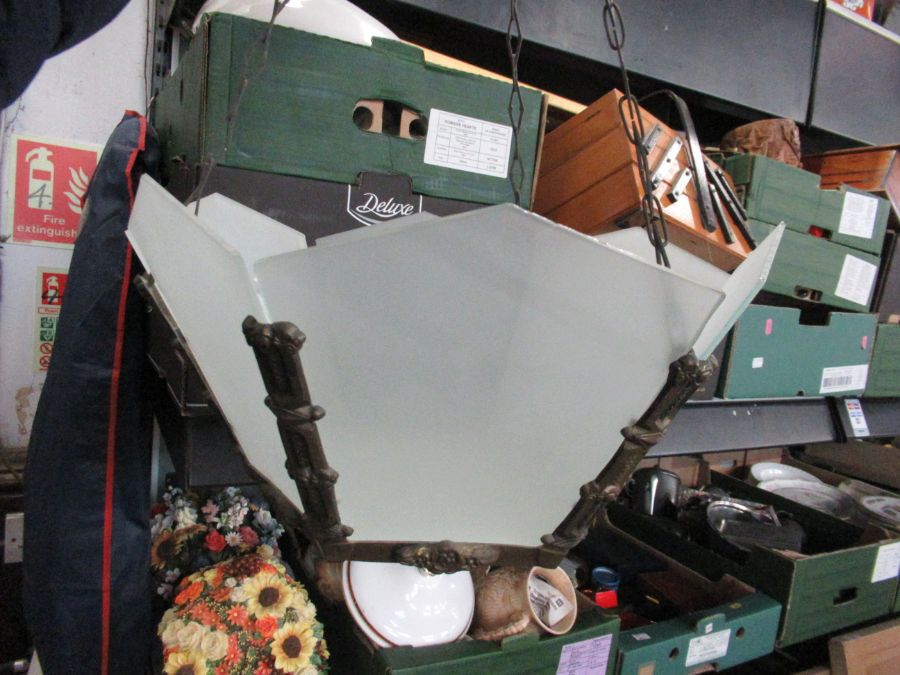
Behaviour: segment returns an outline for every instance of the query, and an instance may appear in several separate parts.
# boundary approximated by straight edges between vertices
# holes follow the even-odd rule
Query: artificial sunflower
[[[183,542],[170,530],[164,530],[156,539],[152,544],[151,553],[151,564],[154,569],[160,570],[169,565],[183,548]]]
[[[205,526],[198,524],[183,527],[175,530],[174,533],[179,542],[184,542],[201,533],[205,533],[207,529]]]
[[[287,673],[298,673],[310,664],[310,658],[316,646],[317,639],[313,633],[311,623],[288,623],[274,633],[272,640],[271,652],[275,659],[275,667]]]
[[[206,675],[208,669],[206,660],[201,654],[190,651],[183,652],[177,651],[172,653],[167,657],[164,670],[164,675]]]
[[[199,571],[185,578],[179,586],[181,602],[165,614],[158,632],[164,645],[165,675],[240,675],[317,675],[328,672],[328,651],[324,640],[322,624],[315,619],[315,610],[304,587],[290,577],[281,563],[260,559],[223,562],[213,568]],[[230,597],[223,597],[228,589],[234,589]],[[253,575],[243,576],[243,572],[257,570]],[[235,576],[226,575],[226,570],[239,573]],[[205,664],[205,671],[198,668]]]
[[[266,616],[282,617],[288,607],[292,604],[294,592],[281,575],[264,571],[244,582],[241,589],[246,600],[248,613],[259,618]]]

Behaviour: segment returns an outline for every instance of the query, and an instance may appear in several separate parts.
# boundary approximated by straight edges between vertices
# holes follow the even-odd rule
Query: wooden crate
[[[900,144],[896,145],[836,150],[817,155],[803,157],[804,168],[821,175],[821,187],[827,188],[837,187],[843,183],[886,197],[891,201],[894,214],[900,220]]]
[[[640,204],[643,193],[637,162],[637,151],[628,140],[618,110],[618,101],[623,96],[621,92],[613,90],[592,104],[581,113],[563,123],[545,137],[533,210],[553,220],[588,234],[600,234],[621,227],[641,225]],[[682,169],[688,166],[687,148],[683,146],[676,157],[677,170],[670,171],[657,189],[669,227],[669,241],[729,271],[734,269],[754,247],[729,217],[729,225],[736,242],[727,244],[722,231],[707,232],[703,227],[693,182],[689,182],[682,197],[673,201],[667,196]],[[654,170],[678,134],[647,112],[641,110],[645,132],[658,125],[662,133],[649,155],[649,167]]]
[[[886,622],[831,638],[828,645],[832,675],[881,675],[896,671],[900,657],[900,619],[893,619]]]

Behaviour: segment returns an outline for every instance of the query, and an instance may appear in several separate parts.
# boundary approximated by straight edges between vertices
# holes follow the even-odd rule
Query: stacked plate
[[[874,523],[888,528],[895,531],[900,531],[900,499],[890,496],[880,495],[861,496],[860,503],[863,513]]]
[[[758,483],[757,487],[843,520],[851,520],[856,512],[856,505],[852,497],[834,487],[823,482],[815,476],[798,468],[774,462],[761,462],[751,466],[751,475]]]

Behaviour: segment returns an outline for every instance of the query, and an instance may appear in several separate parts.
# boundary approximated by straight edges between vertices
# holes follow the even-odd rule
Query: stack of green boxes
[[[878,324],[877,329],[875,347],[871,362],[869,380],[864,394],[868,397],[900,397],[900,324]]]
[[[415,194],[487,205],[515,200],[509,177],[511,130],[508,110],[510,86],[502,81],[426,63],[421,49],[399,41],[375,38],[369,47],[281,26],[272,27],[263,68],[261,45],[267,24],[231,15],[213,14],[202,25],[174,74],[167,78],[154,104],[152,120],[160,135],[164,167],[170,175],[186,169],[192,175],[203,165],[352,184],[361,172],[408,175]],[[545,110],[542,92],[523,87],[524,111],[518,137],[518,150],[522,159],[520,204],[530,206]],[[307,208],[319,206],[310,198]]]
[[[821,190],[818,175],[760,155],[740,155],[727,158],[725,164],[747,211],[750,234],[758,243],[781,222],[787,227],[764,289],[768,293],[781,297],[779,304],[795,307],[755,305],[747,311],[731,334],[717,394],[725,398],[744,398],[837,395],[861,395],[866,388],[870,361],[875,342],[876,316],[868,313],[879,269],[880,255],[890,208],[888,201],[845,186],[838,190]],[[827,313],[817,312],[817,323],[808,325],[802,321],[801,308],[826,308]]]
[[[783,605],[776,645],[782,647],[790,646],[867,621],[895,613],[898,587],[895,558],[898,541],[865,538],[861,527],[723,474],[711,471],[710,484],[737,498],[770,505],[801,525],[806,535],[805,555],[799,556],[777,549],[754,545],[744,559],[730,558],[722,552],[685,538],[682,532],[668,526],[663,518],[648,516],[618,503],[611,505],[608,511],[611,524],[710,580],[717,580],[728,574],[747,583]],[[619,638],[623,646],[629,644],[629,632],[625,630]]]

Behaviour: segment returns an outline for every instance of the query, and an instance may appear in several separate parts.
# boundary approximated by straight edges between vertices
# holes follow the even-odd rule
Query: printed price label
[[[845,399],[845,407],[847,411],[854,437],[868,437],[870,433],[861,403],[857,398]]]
[[[725,656],[728,651],[731,629],[724,630],[693,638],[690,642],[686,658],[685,667],[690,667]]]
[[[512,127],[431,108],[423,162],[429,164],[464,171],[503,178],[507,176],[512,134]]]
[[[545,580],[538,577],[531,577],[528,581],[529,598],[532,606],[539,619],[547,626],[553,626],[561,620],[572,611],[573,607],[563,594]]]
[[[839,233],[867,239],[872,239],[877,212],[878,204],[877,200],[873,197],[852,192],[847,192],[844,199],[838,231]]]
[[[867,306],[877,273],[877,266],[851,255],[846,255],[835,292],[836,296],[846,299],[863,306]]]
[[[870,582],[874,583],[897,577],[900,572],[900,542],[883,545],[879,548]]]
[[[573,643],[563,646],[557,670],[555,675],[605,675],[609,659],[612,641],[612,634]]]
[[[823,394],[864,389],[867,381],[868,364],[863,364],[854,366],[832,367],[823,368],[819,394]]]

